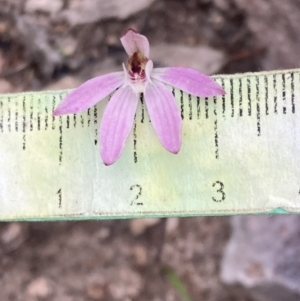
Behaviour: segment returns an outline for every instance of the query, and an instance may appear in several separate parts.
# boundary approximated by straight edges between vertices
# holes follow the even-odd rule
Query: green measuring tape
[[[120,159],[112,166],[104,166],[99,155],[98,128],[107,100],[81,114],[53,118],[52,111],[68,91],[35,92],[0,95],[0,220],[66,220],[188,216],[276,213],[300,213],[300,69],[281,71],[214,76],[215,80],[223,86],[227,94],[222,97],[199,98],[188,95],[179,90],[173,90],[181,110],[183,121],[182,149],[176,156],[163,149],[154,132],[142,99],[139,105],[133,130]]]

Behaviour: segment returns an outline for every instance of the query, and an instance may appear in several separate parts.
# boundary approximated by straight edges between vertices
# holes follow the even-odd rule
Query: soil
[[[223,249],[230,236],[229,217],[201,217],[169,220],[162,219],[138,235],[132,230],[132,220],[73,222],[31,223],[0,223],[0,301],[43,300],[76,301],[83,300],[157,300],[251,301],[237,288],[227,288],[219,280],[219,270]],[[214,48],[224,53],[226,59],[219,69],[220,74],[261,70],[267,55],[267,48],[249,27],[247,10],[243,9],[233,0],[190,0],[186,1],[176,0],[154,1],[144,10],[122,19],[115,16],[85,23],[68,24],[62,12],[66,13],[79,0],[44,0],[44,8],[31,11],[25,4],[30,1],[0,0],[0,93],[18,91],[46,89],[51,86],[60,89],[74,86],[95,74],[116,68],[125,58],[119,38],[128,27],[134,27],[147,36],[152,43],[164,42],[192,47],[202,45]],[[167,223],[172,229],[164,230]],[[55,13],[46,10],[57,9]],[[57,2],[58,8],[52,6]]]
[[[1,287],[1,300],[113,300],[240,300],[245,301],[249,299],[235,291],[229,290],[220,283],[218,274],[221,255],[230,232],[228,218],[182,218],[174,232],[162,238],[164,219],[137,237],[131,233],[129,221],[69,222],[20,224],[22,240],[18,245],[4,245],[1,251],[0,271]],[[167,271],[180,278],[181,283],[185,286],[190,299],[183,299],[177,288],[169,279]],[[7,224],[1,224],[2,233],[9,230]]]

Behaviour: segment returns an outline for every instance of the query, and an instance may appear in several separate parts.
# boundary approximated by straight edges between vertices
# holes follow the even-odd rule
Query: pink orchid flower
[[[171,91],[164,83],[175,87],[192,95],[203,97],[222,95],[225,93],[221,86],[209,77],[193,69],[180,67],[160,68],[153,69],[153,62],[149,59],[150,47],[147,38],[130,28],[120,40],[129,57],[125,66],[123,63],[123,71],[111,73],[93,78],[84,83],[66,96],[54,111],[55,116],[78,113],[91,107],[117,89],[108,103],[103,115],[100,130],[101,156],[105,165],[111,165],[118,159],[125,145],[126,140],[133,126],[134,118],[138,103],[140,93],[144,94],[145,101],[153,127],[162,145],[170,152],[175,154],[179,152],[181,145],[181,133],[182,121],[176,101]]]

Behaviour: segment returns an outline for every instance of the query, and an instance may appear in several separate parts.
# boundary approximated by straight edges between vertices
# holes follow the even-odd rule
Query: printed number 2
[[[137,202],[137,200],[142,194],[142,187],[138,184],[134,185],[133,184],[130,188],[131,191],[135,189],[137,191],[135,197],[131,202],[130,204],[131,206],[134,205],[143,205],[143,203],[141,202]]]
[[[212,197],[212,200],[215,202],[221,202],[225,200],[226,196],[225,192],[224,191],[224,184],[222,182],[218,181],[217,181],[213,183],[212,187],[215,187],[217,184],[219,187],[219,189],[217,189],[217,192],[222,194],[221,195],[220,197],[222,198],[217,199],[214,197]]]

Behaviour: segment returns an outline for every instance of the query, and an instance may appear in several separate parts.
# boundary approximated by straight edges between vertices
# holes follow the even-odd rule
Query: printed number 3
[[[218,181],[217,181],[213,183],[212,187],[215,187],[217,184],[219,187],[220,188],[216,191],[219,193],[221,193],[221,197],[220,195],[221,198],[217,199],[214,197],[212,197],[212,200],[215,202],[221,202],[225,200],[226,196],[226,195],[224,191],[224,184],[222,182]]]

